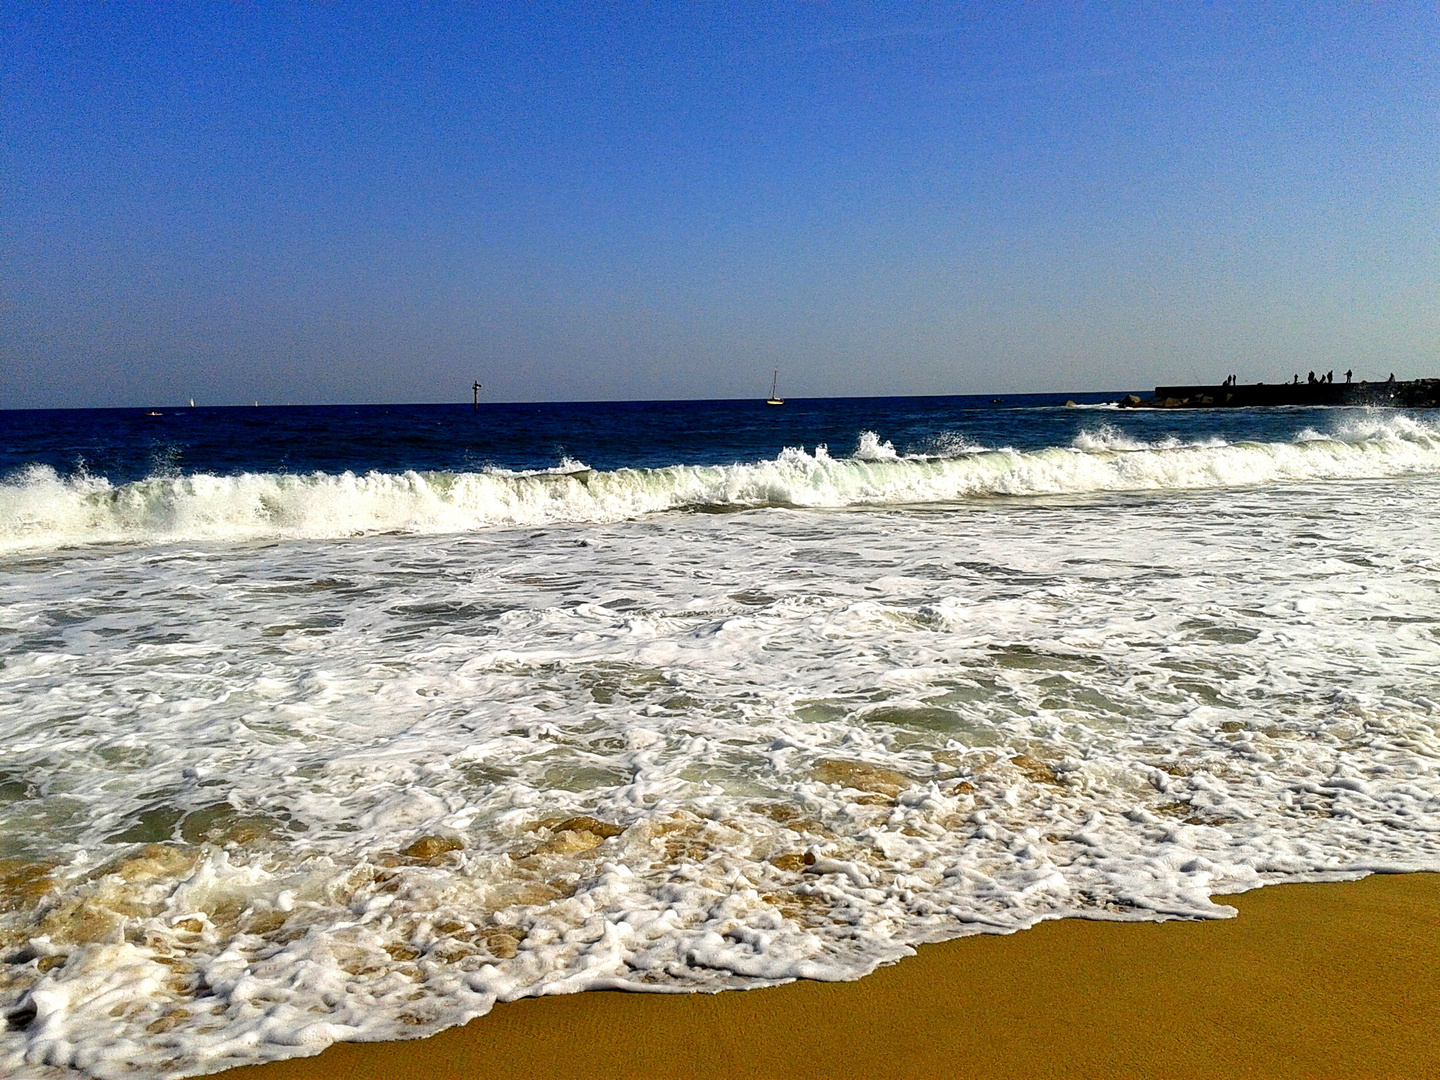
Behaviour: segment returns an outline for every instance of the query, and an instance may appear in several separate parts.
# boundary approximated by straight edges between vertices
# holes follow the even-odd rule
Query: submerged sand
[[[1276,886],[1225,899],[1241,913],[1228,921],[1123,924],[1064,919],[1009,936],[979,936],[923,947],[918,955],[854,983],[796,983],[776,988],[711,995],[661,995],[596,992],[502,1004],[486,1017],[422,1041],[336,1045],[319,1056],[231,1071],[229,1080],[359,1080],[379,1077],[468,1078],[895,1077],[1415,1077],[1440,1073],[1440,875],[1374,876],[1359,882]]]

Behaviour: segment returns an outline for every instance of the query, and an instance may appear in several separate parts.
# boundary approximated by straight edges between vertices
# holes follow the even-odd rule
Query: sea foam
[[[1373,870],[1440,870],[1440,616],[1433,505],[1440,478],[1200,490],[1183,499],[972,500],[953,513],[665,514],[607,524],[206,546],[93,545],[24,560],[0,580],[0,708],[7,719],[0,782],[0,1061],[0,1073],[28,1078],[176,1076],[316,1051],[332,1040],[411,1037],[471,1019],[504,999],[598,988],[716,991],[796,978],[853,979],[926,941],[1062,918],[1222,918],[1212,895],[1276,881],[1350,878]],[[1121,460],[1213,458],[1215,451],[1118,451]],[[1286,451],[1341,456],[1378,451],[1331,440]]]
[[[49,467],[33,466],[0,483],[0,551],[41,550],[96,543],[346,537],[387,532],[441,534],[504,526],[617,521],[663,511],[942,504],[980,497],[1178,490],[1329,479],[1373,479],[1440,472],[1440,432],[1420,421],[1398,416],[1347,422],[1331,434],[1306,430],[1289,442],[1142,442],[1106,426],[1080,433],[1071,445],[1037,450],[983,449],[958,440],[935,454],[903,455],[873,432],[864,432],[852,457],[834,458],[826,447],[786,449],[773,460],[725,465],[593,470],[574,460],[545,471],[274,473],[159,475],[119,485],[86,474],[63,478]]]

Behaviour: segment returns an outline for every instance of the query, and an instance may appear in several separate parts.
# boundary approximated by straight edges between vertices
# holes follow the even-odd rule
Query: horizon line
[[[476,406],[473,402],[449,399],[436,401],[398,401],[267,403],[185,404],[148,403],[143,405],[67,406],[0,406],[0,412],[83,411],[131,411],[162,408],[178,411],[205,409],[392,407]],[[937,394],[840,395],[783,398],[786,404],[793,402],[914,400],[956,398],[977,398],[1089,396],[1134,393],[1134,390],[1055,391],[992,392]],[[757,397],[711,398],[623,398],[504,400],[480,401],[478,406],[520,405],[682,404],[765,403],[766,399]]]

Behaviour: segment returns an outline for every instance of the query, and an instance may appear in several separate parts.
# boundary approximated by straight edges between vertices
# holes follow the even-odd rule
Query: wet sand
[[[1229,898],[1241,917],[1211,922],[1125,924],[1062,920],[1009,936],[982,936],[923,947],[918,955],[854,983],[796,983],[776,988],[714,995],[657,995],[604,992],[525,1000],[497,1006],[489,1016],[422,1041],[337,1045],[315,1057],[231,1071],[226,1080],[367,1080],[371,1078],[568,1078],[1111,1077],[1416,1077],[1440,1072],[1440,875],[1374,876],[1354,883],[1277,886]]]

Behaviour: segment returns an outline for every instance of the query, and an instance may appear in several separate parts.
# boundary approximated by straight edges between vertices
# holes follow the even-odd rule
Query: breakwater
[[[1404,381],[1368,382],[1296,382],[1279,384],[1158,386],[1151,398],[1128,394],[1118,402],[1123,408],[1214,408],[1308,406],[1384,406],[1402,408],[1423,408],[1440,407],[1440,378]]]

